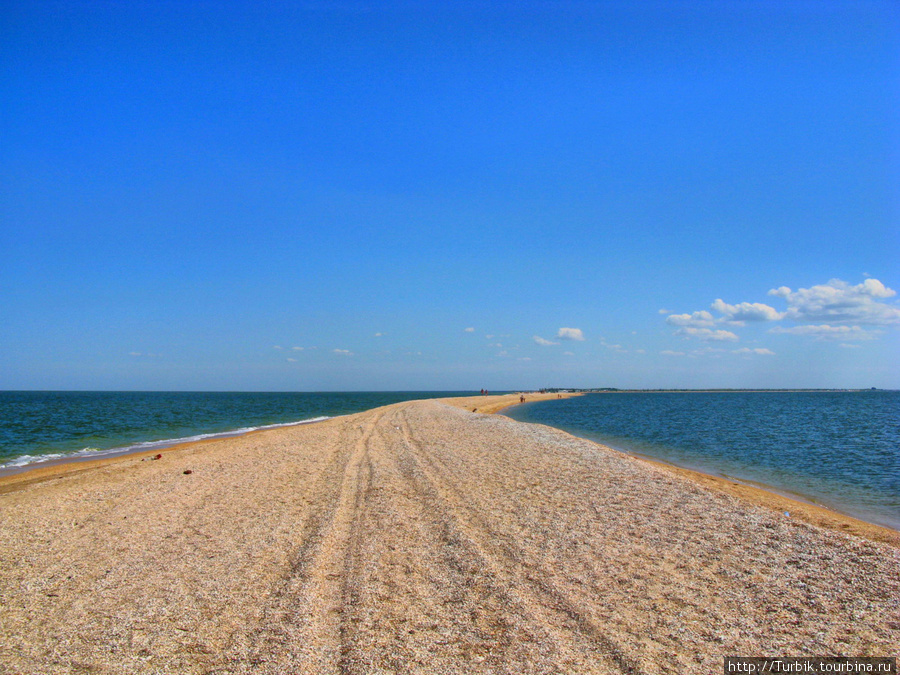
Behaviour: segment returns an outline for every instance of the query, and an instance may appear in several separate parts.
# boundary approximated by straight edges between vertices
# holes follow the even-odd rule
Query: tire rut
[[[366,493],[371,489],[371,466],[368,444],[384,412],[376,411],[364,421],[355,445],[336,454],[317,482],[314,492],[318,501],[300,529],[299,545],[287,570],[272,595],[272,602],[252,638],[249,661],[258,672],[284,673],[287,666],[297,672],[348,672],[345,659],[347,638],[346,607],[353,604],[353,593],[347,582],[347,571],[354,566],[353,552],[362,536],[358,524]]]
[[[579,647],[603,659],[612,668],[612,672],[631,673],[643,672],[638,664],[626,655],[622,647],[589,618],[564,591],[552,585],[548,571],[522,560],[521,552],[504,534],[494,531],[476,511],[467,505],[466,495],[448,480],[446,468],[435,454],[427,451],[415,438],[411,430],[404,409],[399,409],[390,420],[398,429],[407,448],[404,475],[426,499],[441,504],[442,527],[452,539],[461,543],[489,572],[489,576],[502,584],[501,592],[525,614],[532,614],[532,623],[542,626],[557,626],[567,633]],[[556,640],[558,647],[565,651],[564,641]]]

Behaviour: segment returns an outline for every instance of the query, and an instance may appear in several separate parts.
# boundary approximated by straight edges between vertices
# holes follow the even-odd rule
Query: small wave
[[[142,442],[134,444],[106,449],[87,447],[71,453],[52,453],[37,455],[21,455],[4,463],[0,463],[0,470],[7,469],[20,469],[34,466],[57,460],[79,460],[92,459],[170,447],[176,445],[210,439],[234,437],[257,431],[296,426],[319,422],[331,419],[328,415],[290,422],[238,428],[234,430],[201,434],[177,438]]]

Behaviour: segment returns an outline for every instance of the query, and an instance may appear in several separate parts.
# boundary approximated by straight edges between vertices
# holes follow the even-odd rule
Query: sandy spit
[[[280,429],[169,450],[158,460],[132,455],[69,470],[5,478],[0,496],[0,673],[720,673],[724,655],[897,656],[900,651],[900,548],[888,542],[824,528],[670,470],[539,425],[525,425],[486,412],[493,396],[468,400],[408,402],[306,426]]]

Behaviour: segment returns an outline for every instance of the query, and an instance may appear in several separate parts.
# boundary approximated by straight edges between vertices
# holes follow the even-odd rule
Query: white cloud
[[[853,349],[857,349],[861,347],[860,346],[859,344],[840,343],[839,346],[843,348]]]
[[[686,353],[684,352],[668,350],[664,350],[660,352],[661,355],[672,356],[686,356]]]
[[[627,352],[621,345],[617,344],[611,344],[606,342],[602,337],[600,342],[603,347],[619,352]]]
[[[297,360],[298,359],[288,357],[287,360],[289,362],[296,362]]]
[[[532,361],[531,357],[521,357],[517,360],[524,361]]]
[[[721,354],[727,352],[727,350],[719,347],[705,346],[698,348],[691,351],[691,356],[703,356],[710,355],[716,358],[720,358]]]
[[[659,309],[658,312],[661,315],[671,314],[671,311],[667,309]]]
[[[720,329],[716,330],[708,328],[698,328],[686,326],[676,331],[676,334],[695,338],[706,341],[736,341],[739,339],[737,335],[729,331]]]
[[[384,333],[380,332],[376,332],[374,335],[374,337],[380,337],[384,336]]]
[[[761,303],[755,303],[743,302],[737,305],[733,305],[726,303],[721,299],[717,299],[712,303],[711,308],[724,315],[724,320],[730,322],[737,322],[742,324],[745,321],[777,321],[784,317],[784,313],[779,313],[776,309],[768,305]]]
[[[774,352],[766,348],[752,348],[744,347],[733,351],[732,353],[750,355],[750,354],[765,355],[775,355]]]
[[[874,339],[877,334],[877,331],[868,331],[859,326],[835,326],[824,324],[826,325],[806,325],[787,328],[778,326],[769,330],[770,333],[777,334],[786,334],[808,336],[821,340],[839,339],[840,340],[869,340]]]
[[[550,346],[559,344],[560,343],[549,340],[543,338],[539,336],[533,336],[534,342],[542,346]]]
[[[473,327],[468,327],[464,329],[464,332],[466,332],[470,333],[475,331],[475,328]]]
[[[581,341],[585,340],[582,330],[577,328],[569,328],[563,327],[558,330],[557,337],[561,339]]]
[[[570,356],[574,356],[574,353],[570,351],[565,351],[564,353],[563,351],[563,355]]]
[[[788,322],[789,327],[775,326],[769,333],[807,336],[819,340],[839,340],[850,341],[875,339],[881,331],[869,328],[873,326],[900,326],[900,305],[893,299],[898,293],[875,278],[867,278],[861,283],[854,286],[839,279],[833,279],[826,284],[793,290],[785,286],[772,289],[767,294],[783,299],[788,307],[783,312],[767,304],[755,302],[727,303],[719,297],[709,307],[720,316],[702,310],[687,314],[669,314],[665,320],[668,325],[676,327],[675,334],[705,341],[735,341],[739,338],[734,332],[717,328],[723,326],[743,326],[748,322]],[[734,353],[764,353],[738,350]]]
[[[281,350],[283,349],[282,347],[278,345],[274,345],[272,349]]]
[[[666,318],[666,323],[675,326],[709,327],[715,325],[715,320],[711,313],[705,310],[697,311],[692,314],[672,314]]]
[[[785,318],[798,322],[815,322],[842,323],[862,325],[889,325],[900,324],[900,308],[883,300],[896,296],[896,291],[886,287],[878,279],[868,278],[863,283],[853,286],[839,279],[832,279],[828,283],[794,291],[785,286],[770,290],[769,295],[784,298],[788,306]]]
[[[304,349],[304,347],[299,346],[296,346],[292,347],[292,350],[297,351],[303,351]]]
[[[128,355],[135,356],[142,356],[142,354],[141,352],[137,352],[133,351],[128,353],[130,354]]]
[[[334,349],[331,351],[335,354],[342,355],[353,355],[353,352],[349,350],[343,349]]]

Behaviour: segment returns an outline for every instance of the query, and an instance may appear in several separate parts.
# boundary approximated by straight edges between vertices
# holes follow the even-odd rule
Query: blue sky
[[[574,387],[900,387],[900,65],[900,6],[893,2],[673,2],[271,2],[3,2],[0,20],[0,389],[385,390]]]

